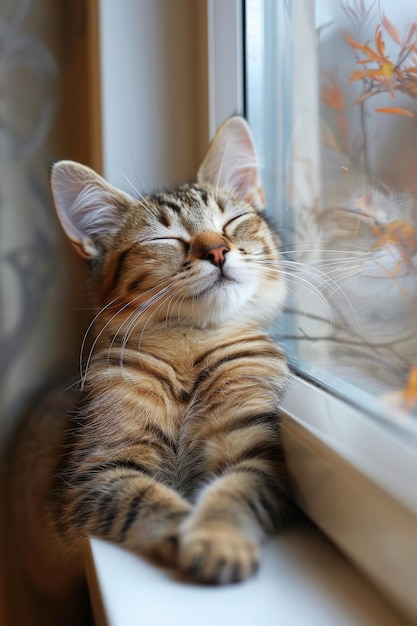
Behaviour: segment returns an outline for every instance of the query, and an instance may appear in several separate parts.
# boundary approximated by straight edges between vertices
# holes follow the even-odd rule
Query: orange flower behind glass
[[[375,50],[366,44],[361,44],[352,38],[346,30],[345,36],[350,46],[360,51],[365,55],[365,58],[357,60],[356,63],[362,65],[370,63],[376,63],[378,68],[367,68],[359,70],[353,70],[349,79],[350,82],[369,79],[383,86],[394,98],[394,79],[401,77],[401,71],[390,59],[385,53],[385,43],[383,39],[380,25],[377,25],[375,33]]]

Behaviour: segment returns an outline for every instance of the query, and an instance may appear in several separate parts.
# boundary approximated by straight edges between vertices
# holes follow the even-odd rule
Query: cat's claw
[[[200,582],[215,584],[227,584],[241,581],[247,578],[257,570],[259,563],[259,548],[257,544],[251,541],[240,531],[233,527],[222,525],[215,526],[210,525],[183,533],[180,537],[178,556],[178,565],[181,570],[187,573],[194,579]]]

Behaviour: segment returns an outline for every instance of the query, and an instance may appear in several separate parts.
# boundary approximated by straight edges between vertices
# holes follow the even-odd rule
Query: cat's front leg
[[[228,359],[224,358],[211,366],[211,377],[207,366],[200,378],[201,384],[182,433],[181,455],[192,466],[197,468],[195,479],[202,485],[196,499],[195,509],[181,527],[179,551],[179,566],[201,581],[225,583],[246,579],[256,569],[259,562],[259,547],[265,533],[272,532],[281,526],[288,512],[287,485],[284,457],[281,445],[278,406],[285,385],[286,367],[279,355],[268,344],[263,351],[263,359],[253,357],[242,350]],[[268,362],[265,355],[271,356]]]
[[[201,495],[195,513],[186,520],[181,529],[179,551],[179,567],[200,581],[221,584],[240,581],[248,577],[257,569],[259,562],[259,547],[263,533],[258,524],[252,520],[251,510],[246,511],[237,500],[239,496],[232,476],[227,479],[222,478],[205,488]]]
[[[180,535],[179,556],[179,567],[199,580],[221,584],[240,581],[251,575],[258,568],[260,553],[259,547],[266,532],[272,532],[280,527],[288,511],[284,482],[279,480],[274,469],[252,461],[247,463],[243,462],[226,470],[222,475],[203,488],[198,498],[194,512],[182,524]]]
[[[212,476],[198,494],[194,510],[181,526],[178,560],[180,568],[200,581],[220,584],[240,581],[251,575],[258,568],[260,553],[259,547],[265,534],[276,530],[281,526],[288,514],[287,486],[282,449],[280,448],[277,429],[271,425],[273,414],[254,415],[255,430],[248,427],[249,418],[242,419],[242,428],[237,430],[232,439],[227,433],[231,426],[224,422],[223,436],[219,431],[213,440],[206,439],[206,447],[200,446]]]
[[[157,480],[143,467],[128,459],[118,457],[91,461],[81,460],[69,477],[67,476],[64,498],[58,511],[58,528],[69,549],[81,549],[88,536],[94,536],[114,542],[128,549],[157,558],[166,563],[174,563],[177,552],[177,539],[180,526],[192,509],[191,505],[173,489]]]

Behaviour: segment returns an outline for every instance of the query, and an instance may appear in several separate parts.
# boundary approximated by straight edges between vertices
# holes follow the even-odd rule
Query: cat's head
[[[89,168],[70,161],[60,161],[53,166],[51,181],[55,205],[62,225],[71,242],[81,255],[92,260],[93,298],[98,309],[106,308],[109,315],[130,318],[139,327],[163,320],[205,328],[231,322],[244,324],[255,320],[269,322],[282,305],[285,297],[285,283],[280,269],[279,240],[260,214],[264,201],[253,140],[248,126],[242,118],[234,117],[225,122],[219,129],[197,174],[197,183],[136,199],[115,188]]]

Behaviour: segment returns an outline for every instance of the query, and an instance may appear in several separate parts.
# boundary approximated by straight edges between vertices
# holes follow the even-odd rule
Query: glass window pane
[[[340,3],[329,0],[246,0],[246,109],[260,153],[270,214],[277,222],[283,242],[284,269],[290,289],[286,314],[276,331],[285,345],[291,362],[304,372],[366,410],[416,433],[417,405],[417,5],[411,0],[346,0]]]

